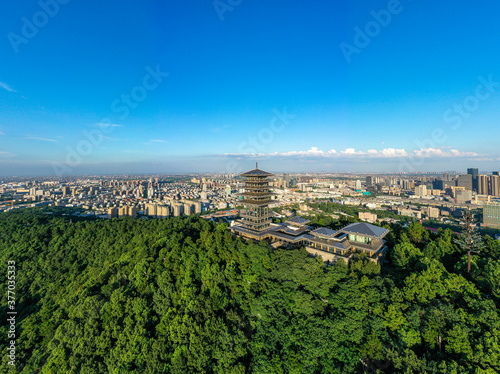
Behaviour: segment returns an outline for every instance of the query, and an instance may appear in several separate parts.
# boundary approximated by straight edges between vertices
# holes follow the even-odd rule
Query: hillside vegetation
[[[348,267],[343,261],[326,268],[321,260],[309,256],[305,250],[272,250],[266,243],[252,244],[232,238],[225,225],[212,223],[196,217],[147,220],[126,218],[109,220],[77,219],[53,208],[48,215],[46,209],[0,214],[0,272],[3,278],[1,336],[6,338],[8,329],[6,287],[7,261],[16,261],[17,334],[16,367],[10,369],[6,353],[7,339],[1,341],[1,372],[26,373],[337,373],[387,372],[406,373],[495,373],[500,371],[500,243],[487,237],[483,251],[474,255],[471,275],[466,272],[466,257],[455,243],[451,230],[432,233],[413,223],[407,230],[393,226],[388,240],[392,248],[388,263],[380,267],[360,257]]]

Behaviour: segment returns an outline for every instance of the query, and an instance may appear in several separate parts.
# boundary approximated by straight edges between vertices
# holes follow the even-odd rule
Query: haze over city
[[[500,6],[496,1],[487,1],[480,7],[469,2],[391,1],[290,2],[286,5],[261,1],[208,2],[146,1],[139,3],[32,2],[19,4],[10,1],[2,5],[3,14],[9,14],[1,24],[0,117],[0,172],[1,176],[201,172],[241,172],[251,168],[257,156],[265,170],[291,172],[397,172],[462,170],[473,166],[486,173],[497,170],[500,162],[499,139],[500,70],[499,33],[495,32]]]

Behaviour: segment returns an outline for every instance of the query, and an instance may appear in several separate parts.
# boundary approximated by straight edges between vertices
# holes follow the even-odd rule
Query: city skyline
[[[492,0],[483,5],[406,1],[347,2],[306,4],[294,2],[283,6],[261,2],[220,1],[197,4],[146,1],[139,5],[123,4],[118,8],[109,2],[97,4],[44,0],[29,4],[3,4],[3,12],[10,15],[0,27],[3,37],[0,47],[3,68],[0,74],[0,176],[204,172],[234,173],[249,170],[256,157],[266,165],[265,170],[292,172],[397,172],[463,170],[472,166],[483,172],[500,170],[498,107],[500,103],[500,53],[494,48],[500,41],[496,16],[500,5]]]

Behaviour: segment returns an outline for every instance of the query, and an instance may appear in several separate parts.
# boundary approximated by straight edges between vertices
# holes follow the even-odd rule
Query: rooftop
[[[304,218],[300,217],[294,217],[287,220],[286,223],[294,223],[302,225],[305,225],[310,222],[310,221]]]
[[[259,176],[271,176],[274,174],[265,171],[258,168],[258,164],[256,161],[256,168],[254,169],[241,174],[239,175],[244,177]]]
[[[321,227],[311,231],[311,234],[317,236],[315,235],[322,236],[332,237],[338,232],[336,231],[328,228],[322,227]]]
[[[250,171],[240,174],[240,176],[248,177],[253,176],[270,176],[275,175],[257,168]]]
[[[350,224],[342,229],[341,231],[351,234],[358,234],[375,238],[383,238],[390,230],[370,224],[363,222],[359,222]]]

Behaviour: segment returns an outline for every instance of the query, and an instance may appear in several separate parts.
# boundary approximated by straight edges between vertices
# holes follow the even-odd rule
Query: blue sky
[[[462,170],[474,166],[486,172],[500,169],[499,125],[500,83],[500,27],[497,21],[500,5],[497,1],[472,2],[434,1],[427,0],[280,2],[226,0],[201,2],[171,1],[94,2],[52,0],[22,3],[6,0],[0,6],[4,18],[0,26],[0,175],[124,173],[212,172],[243,171],[252,166],[257,152],[262,167],[271,171],[423,171]]]

